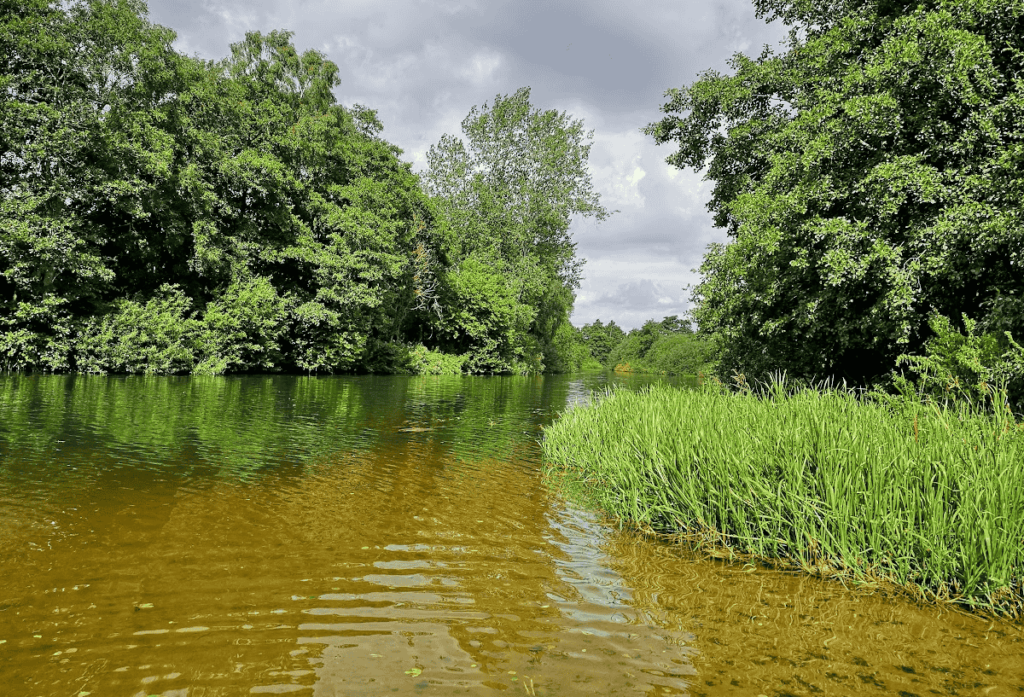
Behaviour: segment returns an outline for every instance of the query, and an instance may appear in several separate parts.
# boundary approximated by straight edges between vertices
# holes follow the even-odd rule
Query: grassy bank
[[[910,397],[884,404],[841,391],[815,390],[788,391],[777,385],[766,395],[732,393],[713,386],[688,391],[659,386],[642,392],[617,391],[572,409],[545,431],[543,447],[549,470],[614,517],[739,554],[795,565],[816,574],[895,584],[930,599],[949,600],[1015,617],[1024,616],[1024,431],[1006,412],[989,415],[923,403]]]

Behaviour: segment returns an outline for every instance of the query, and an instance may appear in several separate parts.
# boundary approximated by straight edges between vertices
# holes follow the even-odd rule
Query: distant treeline
[[[317,51],[296,52],[288,32],[248,33],[223,61],[204,61],[175,51],[173,31],[150,23],[140,0],[0,1],[0,370],[207,374],[247,371],[497,372],[520,373],[563,368],[572,339],[571,312],[582,266],[568,232],[572,216],[606,217],[586,171],[591,135],[565,113],[535,109],[525,88],[471,110],[462,125],[464,138],[446,136],[430,150],[428,171],[418,177],[400,157],[401,150],[379,137],[383,126],[372,109],[337,104],[338,68]]]
[[[626,332],[613,321],[605,324],[599,319],[576,330],[578,340],[585,351],[573,367],[579,369],[610,369],[619,372],[683,375],[695,375],[709,369],[711,357],[710,346],[707,339],[696,334],[688,321],[673,315],[659,321],[649,320],[639,328]]]

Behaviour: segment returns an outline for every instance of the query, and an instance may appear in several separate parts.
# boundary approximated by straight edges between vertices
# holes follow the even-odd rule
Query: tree
[[[622,340],[627,334],[612,320],[605,326],[599,318],[592,323],[584,326],[580,329],[581,337],[594,359],[603,365],[608,363],[610,353]]]
[[[45,0],[1,1],[0,6],[0,367],[68,370],[78,317],[90,314],[117,280],[112,257],[138,259],[146,267],[160,253],[134,234],[135,225],[145,216],[144,203],[167,168],[167,137],[159,125],[166,113],[166,96],[176,81],[172,31],[145,22],[143,3],[133,0],[58,3]]]
[[[692,328],[688,320],[680,318],[676,315],[666,317],[659,323],[658,330],[663,333],[672,334],[692,334]]]
[[[360,107],[350,110],[336,103],[332,90],[339,85],[338,68],[317,51],[296,52],[289,32],[275,31],[265,35],[252,31],[231,47],[232,56],[216,65],[211,79],[196,82],[196,89],[183,100],[182,119],[192,125],[179,136],[186,162],[190,152],[204,152],[199,179],[205,198],[199,198],[193,214],[192,266],[201,270],[216,297],[266,278],[281,299],[287,327],[280,340],[286,365],[308,371],[333,372],[377,367],[401,336],[402,321],[413,305],[414,249],[432,214],[410,166],[397,158],[402,151],[376,136],[381,127],[373,111]],[[268,367],[244,362],[238,367]]]
[[[785,52],[767,49],[756,59],[735,55],[730,76],[708,71],[688,87],[668,91],[664,118],[644,129],[659,143],[678,143],[668,163],[702,170],[716,184],[708,207],[731,240],[708,249],[694,294],[696,320],[702,333],[718,335],[719,369],[762,376],[775,369],[806,377],[836,376],[864,383],[893,369],[898,355],[917,352],[929,337],[928,316],[973,317],[986,332],[1024,329],[1024,78],[1024,5],[1017,0],[839,0],[822,4],[800,0],[754,0],[760,16],[783,21],[792,28]]]
[[[530,102],[530,89],[521,87],[513,96],[498,95],[491,106],[474,107],[461,124],[465,140],[446,134],[428,153],[428,168],[422,178],[426,189],[436,200],[446,223],[435,228],[431,245],[431,272],[438,281],[429,310],[421,311],[419,319],[448,351],[478,355],[472,362],[474,369],[500,372],[538,369],[545,350],[551,351],[558,329],[569,321],[582,263],[577,257],[569,229],[573,216],[590,216],[602,221],[608,216],[592,186],[587,166],[592,134],[583,130],[583,123],[557,111],[535,109]]]
[[[294,369],[324,372],[363,370],[384,364],[400,340],[403,321],[415,305],[416,251],[432,227],[432,206],[398,149],[377,136],[382,126],[371,109],[339,106],[332,92],[339,84],[337,67],[317,51],[296,52],[288,32],[248,33],[224,61],[206,62],[175,53],[172,31],[149,23],[139,0],[35,0],[19,3],[0,0],[0,307],[0,369],[139,372],[209,372]]]
[[[688,321],[673,314],[659,321],[651,319],[645,322],[640,328],[632,330],[619,341],[609,353],[605,362],[609,368],[631,372],[693,375],[706,369],[708,358],[708,343],[702,338],[695,335]]]

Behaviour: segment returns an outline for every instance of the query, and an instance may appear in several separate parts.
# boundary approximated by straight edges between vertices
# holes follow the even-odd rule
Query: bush
[[[69,301],[54,294],[47,294],[38,302],[17,302],[13,311],[8,316],[0,311],[0,370],[39,370],[51,372],[67,371],[70,367],[69,359],[73,343],[73,323],[68,309]]]
[[[1004,388],[1012,405],[1019,410],[1024,406],[1024,349],[1013,338],[1010,332],[990,332],[980,335],[975,333],[976,323],[966,316],[962,317],[966,335],[956,329],[948,318],[935,314],[928,323],[935,335],[925,345],[926,356],[901,355],[897,365],[905,365],[916,374],[917,391],[941,400],[963,400],[973,405],[980,405],[990,401],[994,388]],[[901,376],[894,376],[897,385],[905,388],[910,385]]]
[[[646,362],[653,368],[654,372],[681,375],[695,375],[704,369],[710,356],[706,342],[691,334],[681,334],[670,336],[664,336],[653,344],[645,357]]]
[[[272,370],[278,367],[283,357],[281,344],[287,329],[287,300],[280,297],[268,279],[258,277],[247,281],[234,283],[221,296],[208,304],[202,319],[202,327],[197,343],[202,359],[195,369],[196,373],[217,375],[229,371]]]
[[[609,354],[609,366],[620,372],[687,375],[695,375],[699,372],[707,370],[707,363],[711,354],[708,343],[690,331],[689,325],[672,315],[659,322],[652,320],[647,322],[639,329],[631,331]]]
[[[552,373],[572,373],[581,370],[586,363],[593,360],[589,350],[582,338],[580,330],[571,325],[568,321],[563,321],[555,332],[553,339],[546,347],[544,354],[547,370]]]
[[[458,375],[462,373],[467,361],[466,355],[453,355],[431,350],[421,344],[415,346],[409,351],[406,368],[412,375]]]
[[[109,313],[88,318],[81,327],[74,353],[78,371],[88,373],[109,373],[181,374],[191,372],[196,363],[195,342],[201,324],[191,316],[191,300],[174,284],[164,284],[156,296],[143,303],[140,299],[115,301]]]

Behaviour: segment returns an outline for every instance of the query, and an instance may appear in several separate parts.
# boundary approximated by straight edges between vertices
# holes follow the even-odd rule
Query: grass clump
[[[613,516],[658,531],[712,544],[730,554],[749,555],[824,575],[895,584],[926,598],[952,601],[1019,619],[1024,612],[1024,429],[1005,408],[987,412],[962,406],[933,404],[911,394],[882,401],[835,389],[788,389],[779,381],[762,392],[733,392],[711,384],[694,391],[657,385],[641,392],[617,391],[593,397],[589,404],[571,409],[544,432],[543,449],[550,473],[561,475],[569,490],[585,491],[589,501]]]

